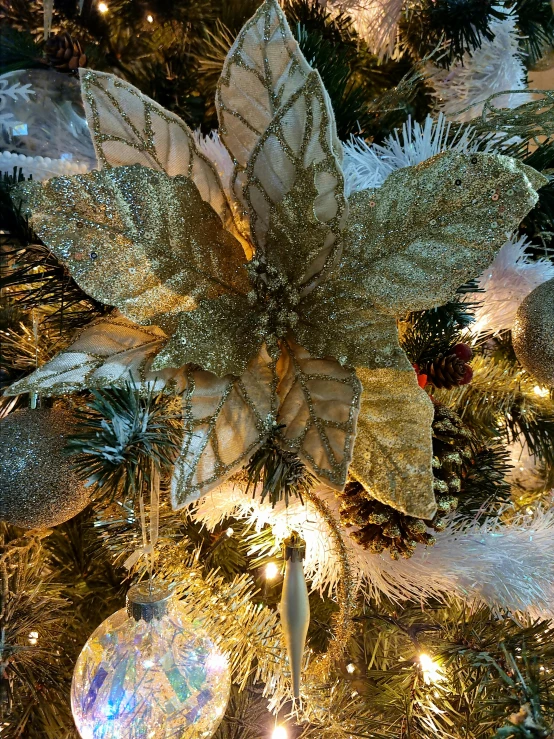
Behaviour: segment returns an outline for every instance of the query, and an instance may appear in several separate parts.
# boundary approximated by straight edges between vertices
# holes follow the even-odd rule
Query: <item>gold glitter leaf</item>
[[[197,149],[192,132],[178,116],[166,110],[128,83],[113,75],[88,69],[81,69],[80,74],[85,110],[99,164],[102,168],[138,164],[166,173],[170,176],[183,175],[191,179],[197,187],[203,200],[210,204],[229,228],[232,222],[232,216],[217,172],[213,164]]]
[[[167,367],[178,367],[185,363],[193,363],[221,377],[227,374],[241,375],[252,356],[257,353],[263,342],[263,333],[259,324],[259,314],[253,311],[244,296],[222,295],[218,299],[202,301],[195,311],[181,313],[178,325],[175,332],[165,347],[157,356],[153,363],[153,370],[161,370]]]
[[[185,432],[181,454],[176,463],[171,486],[172,505],[177,510],[216,487],[246,462],[267,436],[269,428],[268,424],[273,417],[275,401],[274,392],[275,377],[274,362],[263,347],[258,355],[251,360],[241,378],[229,375],[222,378],[202,370],[187,369],[187,388],[183,396],[183,412]]]
[[[363,387],[358,424],[358,429],[350,471],[368,490],[371,496],[410,516],[429,519],[434,516],[436,505],[433,489],[432,460],[432,434],[433,406],[426,393],[419,387],[415,373],[410,366],[406,369],[375,369],[357,368],[356,373]]]
[[[371,300],[384,311],[394,314],[429,308],[446,303],[464,282],[480,273],[491,261],[510,233],[538,200],[536,189],[545,184],[547,180],[536,171],[510,158],[494,154],[463,154],[448,152],[392,173],[379,190],[366,190],[352,195],[342,274],[351,281],[363,284]]]
[[[166,337],[162,330],[155,326],[141,327],[131,322],[116,311],[111,316],[98,319],[87,326],[73,343],[33,373],[14,384],[5,393],[11,395],[34,392],[47,396],[95,388],[120,387],[132,381],[139,389],[159,390],[167,386],[177,392],[182,392],[186,383],[183,369],[152,372],[150,368],[152,359],[163,345]]]
[[[345,484],[354,441],[359,407],[361,387],[354,370],[342,367],[334,358],[315,359],[302,347],[289,339],[283,343],[282,352],[277,364],[277,373],[279,377],[277,392],[280,402],[277,422],[286,426],[282,431],[282,443],[284,447],[297,453],[318,478],[335,489],[342,489]]]
[[[30,182],[21,185],[18,192],[23,196],[34,229],[44,242],[69,268],[76,282],[95,299],[116,307],[131,320],[141,324],[155,324],[172,334],[180,312],[195,309],[197,299],[215,297],[226,292],[246,293],[249,287],[242,248],[237,240],[225,230],[211,206],[202,200],[194,183],[185,177],[170,178],[164,173],[136,165],[91,172],[83,175],[52,179],[42,184]]]
[[[372,307],[365,289],[341,280],[339,275],[319,285],[302,300],[298,307],[299,322],[295,327],[296,338],[315,357],[333,356],[343,365],[401,369],[412,368],[399,344],[397,327],[395,318]]]

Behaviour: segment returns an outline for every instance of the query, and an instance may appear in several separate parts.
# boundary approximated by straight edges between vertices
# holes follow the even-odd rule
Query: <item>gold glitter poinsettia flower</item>
[[[101,170],[20,187],[34,230],[70,270],[77,283],[90,295],[118,310],[86,327],[74,343],[29,377],[11,386],[11,394],[32,391],[51,394],[133,381],[182,393],[185,435],[172,483],[172,502],[177,509],[215,487],[245,463],[272,433],[283,447],[296,453],[321,481],[338,490],[344,486],[349,470],[376,498],[412,516],[431,518],[434,513],[431,434],[433,409],[397,339],[396,315],[444,304],[464,281],[480,272],[537,199],[535,190],[546,181],[534,170],[502,155],[447,153],[392,174],[379,190],[357,192],[346,202],[341,164],[342,153],[328,96],[319,75],[302,56],[276,0],[267,0],[241,31],[225,61],[216,96],[221,139],[232,159],[232,173],[222,179],[186,124],[121,79],[89,70],[81,71],[82,95]]]

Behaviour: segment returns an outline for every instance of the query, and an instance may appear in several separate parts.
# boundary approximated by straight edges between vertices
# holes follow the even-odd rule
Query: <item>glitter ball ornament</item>
[[[11,413],[0,422],[0,434],[2,453],[0,457],[0,519],[10,524],[27,528],[46,528],[57,525],[71,518],[85,508],[90,499],[91,489],[86,487],[74,471],[70,460],[63,452],[68,434],[75,422],[72,414],[66,410],[47,408],[40,408],[35,410],[25,409]]]
[[[223,718],[230,691],[230,670],[227,660],[202,628],[188,617],[182,604],[171,596],[169,589],[162,583],[142,583],[130,589],[127,598],[127,608],[117,612],[102,623],[88,640],[76,663],[72,684],[71,697],[73,716],[82,739],[195,739],[211,737]]]
[[[512,330],[513,344],[517,358],[524,368],[539,382],[546,385],[554,385],[554,278],[536,287],[525,299],[518,309]]]

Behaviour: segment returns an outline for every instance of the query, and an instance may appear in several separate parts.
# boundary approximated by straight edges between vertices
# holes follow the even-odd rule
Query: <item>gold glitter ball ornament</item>
[[[550,386],[554,385],[554,278],[536,287],[525,299],[518,309],[512,331],[513,344],[516,355],[521,364],[539,383]]]
[[[40,408],[35,410],[26,409],[13,412],[0,421],[1,454],[0,459],[0,519],[10,524],[26,528],[48,528],[65,522],[83,510],[89,502],[92,489],[86,488],[73,469],[70,460],[63,452],[67,437],[74,422],[74,416],[66,410],[50,408]]]

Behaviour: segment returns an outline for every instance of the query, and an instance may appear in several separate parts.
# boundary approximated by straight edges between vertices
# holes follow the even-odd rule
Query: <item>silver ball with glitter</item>
[[[34,410],[26,409],[13,412],[0,421],[0,444],[2,452],[0,456],[0,520],[24,528],[48,528],[65,522],[83,510],[90,501],[91,489],[86,488],[73,469],[70,459],[63,452],[67,436],[75,422],[73,415],[65,409],[40,408]]]
[[[525,299],[518,309],[512,330],[513,344],[516,355],[521,364],[540,384],[554,386],[554,278],[536,287]]]

